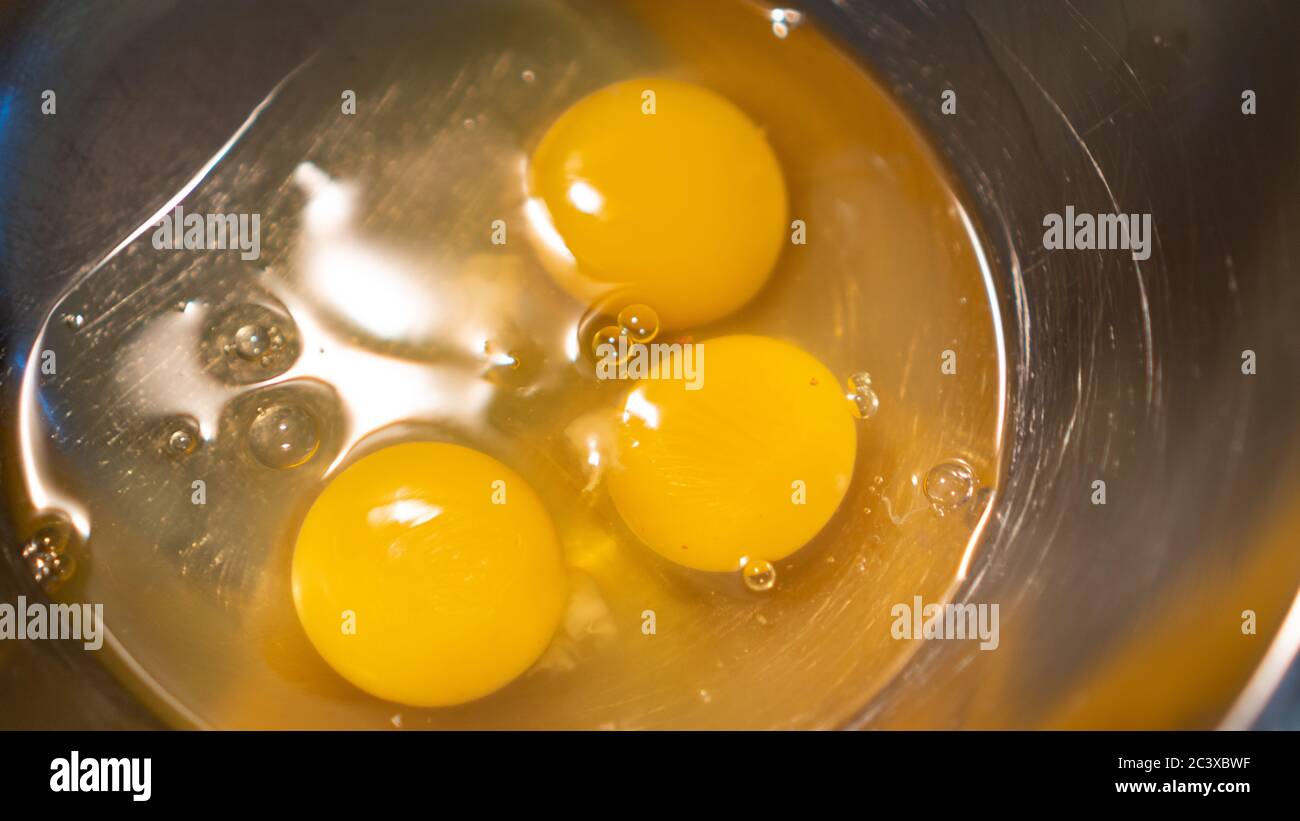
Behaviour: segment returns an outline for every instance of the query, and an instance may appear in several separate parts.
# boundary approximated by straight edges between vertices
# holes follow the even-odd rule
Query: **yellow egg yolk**
[[[738,108],[714,92],[684,82],[643,77],[608,86],[577,102],[557,119],[533,152],[528,173],[529,205],[534,239],[547,268],[562,286],[590,306],[616,298],[621,304],[645,303],[656,309],[666,330],[695,326],[724,317],[745,304],[761,289],[776,262],[786,234],[786,190],[780,166],[761,130]]]
[[[818,360],[792,344],[760,336],[725,336],[701,343],[694,365],[699,377],[696,391],[679,379],[643,379],[625,397],[616,438],[617,461],[608,475],[608,486],[619,513],[635,535],[660,554],[687,567],[709,571],[736,571],[747,561],[775,561],[789,556],[813,538],[828,521],[847,492],[856,458],[856,428],[850,407],[834,376]]]
[[[488,455],[451,443],[401,443],[364,457],[334,478],[313,504],[299,532],[292,564],[292,590],[298,616],[312,644],[335,671],[362,690],[378,697],[413,706],[443,706],[466,702],[490,694],[522,674],[545,650],[561,618],[567,597],[566,572],[552,520],[534,492],[520,476]]]

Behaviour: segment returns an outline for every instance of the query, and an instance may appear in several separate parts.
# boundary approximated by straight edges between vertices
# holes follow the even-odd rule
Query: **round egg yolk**
[[[696,345],[694,355],[695,390],[690,379],[642,379],[626,395],[616,435],[617,460],[608,475],[608,486],[619,513],[635,535],[660,554],[687,567],[708,571],[736,571],[747,560],[778,560],[789,556],[813,538],[828,521],[847,492],[856,458],[856,426],[850,407],[834,376],[819,361],[796,346],[764,336],[725,336]],[[679,358],[690,355],[685,347],[659,374],[692,373]]]
[[[530,223],[545,266],[564,288],[591,306],[615,298],[622,304],[645,303],[656,309],[665,329],[701,325],[733,312],[759,292],[777,260],[785,236],[786,190],[778,161],[760,129],[735,105],[709,90],[678,81],[645,77],[621,82],[598,91],[577,102],[556,120],[533,153],[528,173]]]
[[[362,690],[381,698],[414,706],[444,706],[466,702],[494,692],[524,672],[545,650],[561,619],[567,596],[566,572],[553,523],[536,494],[519,475],[488,455],[451,443],[400,443],[364,457],[334,478],[312,505],[298,535],[292,565],[292,590],[297,613],[312,644],[335,671]]]

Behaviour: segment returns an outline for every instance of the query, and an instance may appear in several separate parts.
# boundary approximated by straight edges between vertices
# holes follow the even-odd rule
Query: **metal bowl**
[[[1002,652],[985,653],[965,642],[927,642],[851,722],[865,727],[1199,727],[1296,726],[1296,684],[1278,690],[1300,644],[1300,329],[1300,243],[1290,225],[1300,212],[1300,173],[1296,155],[1300,102],[1291,90],[1300,10],[1266,3],[1082,3],[829,0],[799,6],[867,66],[911,113],[965,189],[983,231],[1009,345],[1008,461],[982,545],[956,598],[1001,605]],[[19,380],[40,321],[67,286],[154,210],[154,192],[179,190],[278,81],[314,54],[349,18],[346,2],[190,4],[126,0],[106,7],[9,3],[0,14],[0,338],[4,436],[12,438]],[[9,727],[140,727],[161,721],[74,643],[8,643],[0,651],[0,724]],[[1149,260],[1118,253],[1044,250],[1044,217],[1068,206],[1080,212],[1151,214],[1155,235]],[[0,566],[0,600],[41,594],[20,572],[15,550]],[[81,88],[60,96],[60,117],[18,117],[49,88]],[[17,546],[16,523],[0,518],[0,541]],[[947,90],[956,91],[957,115],[940,110]],[[1258,108],[1242,111],[1247,90]],[[1250,351],[1256,372],[1242,371]]]

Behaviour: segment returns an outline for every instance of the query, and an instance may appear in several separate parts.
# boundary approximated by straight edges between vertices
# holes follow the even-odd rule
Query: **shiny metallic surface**
[[[1281,4],[836,1],[800,4],[810,21],[834,34],[904,103],[964,188],[985,243],[1009,343],[1010,389],[1005,478],[957,599],[1000,604],[1004,649],[989,654],[962,642],[928,642],[852,722],[866,727],[1247,727],[1257,720],[1300,644],[1300,478],[1300,241],[1291,227],[1300,210],[1300,103],[1291,89],[1300,12]],[[41,320],[58,295],[153,214],[159,191],[182,191],[276,89],[354,19],[349,2],[196,4],[139,1],[80,8],[17,3],[0,14],[0,338],[5,436],[11,435],[21,375]],[[0,700],[32,709],[4,715],[5,726],[152,726],[160,721],[86,655],[71,647],[0,643]],[[1150,212],[1155,228],[1153,254],[1139,263],[1120,253],[1043,251],[1042,219],[1070,205],[1087,212]],[[4,121],[13,99],[64,86],[88,89],[59,96],[60,116],[54,122]],[[37,594],[9,560],[0,574],[0,599]],[[267,168],[216,166],[230,181],[257,187]],[[1258,613],[1258,635],[1242,635],[1241,613]],[[1242,90],[1257,93],[1258,114],[1241,114]],[[943,91],[956,91],[957,115],[939,111]],[[1275,701],[1265,721],[1285,723],[1288,705]],[[19,545],[14,523],[0,520],[0,539]],[[1259,373],[1242,374],[1241,355],[1256,352]],[[1106,505],[1092,504],[1096,480],[1106,481]],[[1,482],[16,481],[15,466],[7,461]]]
[[[1300,173],[1294,148],[1300,111],[1287,85],[1295,73],[1296,9],[1267,3],[949,3],[816,3],[812,6],[909,101],[978,201],[1000,278],[1004,309],[1015,329],[1011,458],[996,518],[961,598],[1002,603],[1002,620],[1019,651],[985,654],[934,642],[861,717],[866,726],[1248,726],[1258,714],[1297,645],[1297,415],[1300,339],[1293,321],[1300,297],[1298,243],[1289,226],[1300,204]],[[1155,252],[1143,263],[1113,253],[1043,252],[1042,218],[1069,205],[1086,212],[1150,212],[1155,223]],[[1272,374],[1242,375],[1243,350],[1272,361]],[[1244,89],[1274,101],[1269,113],[1241,114]],[[945,88],[957,89],[960,116],[945,118],[935,102]],[[1239,628],[1245,609],[1259,614],[1260,635],[1244,636]],[[1090,504],[1095,480],[1107,482],[1107,504]]]

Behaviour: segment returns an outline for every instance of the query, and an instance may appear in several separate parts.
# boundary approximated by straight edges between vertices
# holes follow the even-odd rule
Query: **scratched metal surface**
[[[1190,726],[1249,723],[1271,689],[1270,675],[1287,646],[1265,657],[1300,581],[1300,552],[1285,517],[1297,501],[1300,335],[1293,321],[1300,306],[1300,241],[1290,227],[1300,206],[1300,175],[1295,154],[1300,107],[1291,88],[1300,10],[1280,3],[838,2],[805,3],[909,105],[967,189],[987,236],[1013,346],[1012,453],[996,516],[961,597],[1001,605],[1006,652],[982,653],[958,643],[930,643],[860,717],[866,726],[1126,725],[1136,703],[1151,725]],[[11,405],[20,365],[46,307],[81,267],[145,219],[153,191],[178,189],[275,82],[311,54],[342,13],[343,3],[177,4],[139,0],[115,4],[112,13],[17,3],[0,12],[0,72],[6,98],[63,82],[88,84],[76,116],[45,124],[0,124],[0,298],[5,406]],[[22,658],[0,667],[0,697],[33,706],[22,720],[36,726],[137,726],[157,723],[83,654],[52,646],[6,645]],[[1156,251],[1140,265],[1117,254],[1043,253],[1041,219],[1069,204],[1090,212],[1152,212]],[[1261,635],[1247,649],[1216,640],[1223,623],[1247,607],[1261,612]],[[128,36],[152,25],[156,49],[124,55],[116,50]],[[936,102],[945,87],[958,91],[959,117],[940,116]],[[1261,111],[1250,119],[1238,113],[1241,88],[1256,90]],[[1261,374],[1243,379],[1238,364],[1244,348],[1257,351]],[[1108,481],[1108,505],[1087,504],[1096,477]],[[25,590],[9,572],[0,574],[0,599]],[[1168,690],[1154,701],[1132,690],[1135,683]]]
[[[1234,700],[1266,650],[1232,633],[1241,609],[1267,610],[1274,636],[1296,592],[1298,541],[1287,518],[1296,500],[1296,414],[1300,337],[1292,320],[1300,297],[1300,246],[1288,226],[1300,203],[1300,172],[1293,147],[1300,113],[1288,83],[1295,75],[1296,7],[1273,3],[916,3],[814,4],[913,106],[978,200],[1002,276],[1004,307],[1019,332],[1013,394],[1013,453],[995,524],[964,593],[971,601],[1001,601],[1004,633],[1020,652],[979,654],[953,643],[932,643],[863,717],[867,724],[951,726],[1102,725],[1204,726],[1248,724],[1292,644],[1278,648],[1245,700]],[[1152,258],[1139,264],[1121,254],[1042,251],[1042,217],[1071,203],[1083,212],[1152,212],[1156,233]],[[1242,377],[1239,354],[1248,347],[1270,362],[1270,374]],[[957,90],[961,117],[944,118],[933,103],[945,87]],[[1252,118],[1240,114],[1241,89],[1252,89],[1271,106]],[[1107,506],[1088,505],[1092,480],[1108,481]]]

